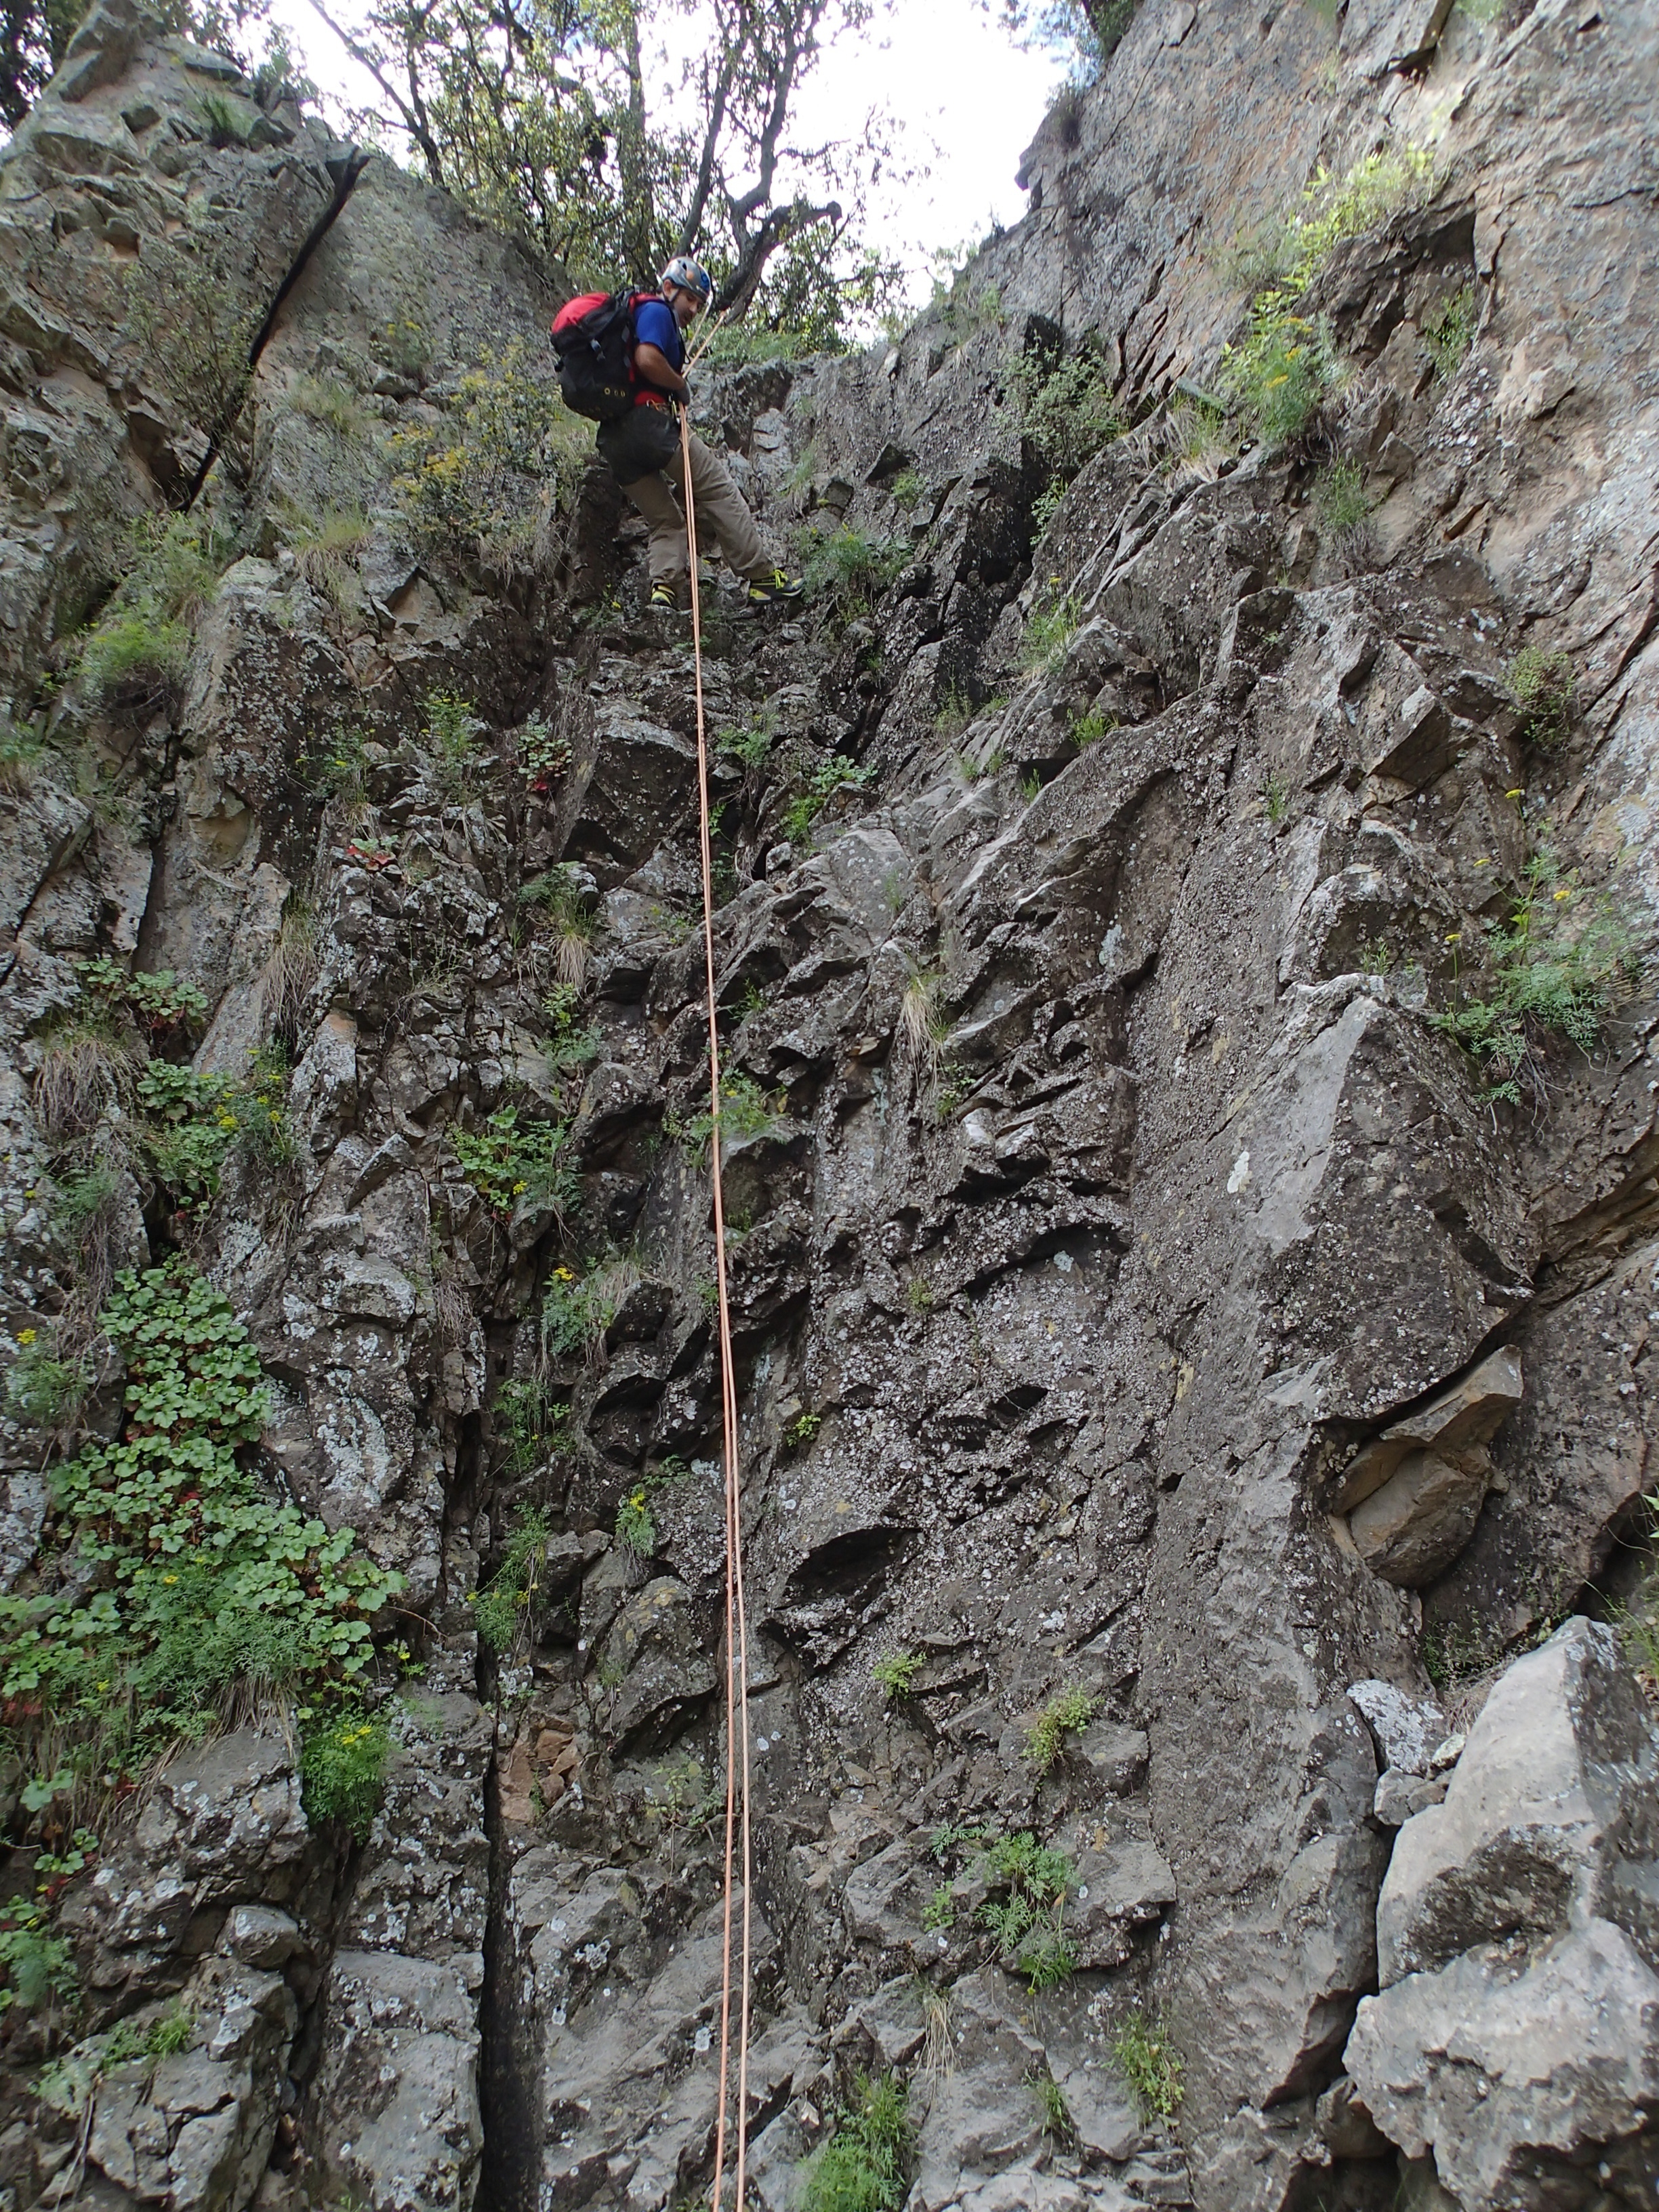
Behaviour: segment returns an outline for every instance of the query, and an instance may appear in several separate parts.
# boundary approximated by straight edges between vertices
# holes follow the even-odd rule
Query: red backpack
[[[551,340],[557,358],[561,392],[566,404],[579,414],[599,421],[625,418],[635,403],[634,349],[635,345],[635,313],[639,304],[657,295],[647,291],[623,291],[609,295],[592,293],[576,296],[561,307],[551,325]]]

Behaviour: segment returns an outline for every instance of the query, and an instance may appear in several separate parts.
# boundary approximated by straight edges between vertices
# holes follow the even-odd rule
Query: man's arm
[[[690,387],[683,375],[674,368],[660,349],[648,343],[641,343],[636,346],[634,358],[636,374],[644,381],[684,399],[690,397]]]

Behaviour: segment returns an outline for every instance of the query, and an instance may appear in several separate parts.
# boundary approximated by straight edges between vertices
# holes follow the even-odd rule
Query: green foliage
[[[476,1625],[480,1639],[500,1656],[512,1650],[534,1601],[552,1531],[544,1513],[532,1506],[519,1513],[496,1571],[474,1599]]]
[[[1064,1750],[1066,1736],[1085,1730],[1099,1710],[1101,1701],[1097,1696],[1076,1686],[1053,1697],[1026,1735],[1026,1758],[1039,1774],[1048,1773]]]
[[[490,1114],[481,1130],[473,1132],[451,1127],[447,1137],[464,1175],[491,1212],[504,1220],[522,1200],[529,1206],[550,1210],[562,1217],[574,1209],[580,1195],[579,1178],[563,1156],[568,1128],[563,1121],[520,1121],[517,1106],[507,1106]]]
[[[1026,1974],[1032,1993],[1057,1985],[1076,1970],[1075,1953],[1063,1933],[1064,1899],[1075,1875],[1072,1862],[1063,1854],[1041,1845],[1029,1832],[1011,1837],[983,1838],[974,1871],[993,1893],[979,1909],[978,1922],[991,1933],[1006,1963]]]
[[[1060,1985],[1074,1973],[1078,1966],[1076,1950],[1058,1926],[1036,1930],[1018,1948],[1014,1959],[1015,1966],[1027,1976],[1029,1991],[1034,1995]]]
[[[550,477],[557,496],[568,504],[590,456],[586,425],[564,410],[555,382],[532,372],[523,341],[514,339],[500,355],[485,352],[483,367],[461,379],[455,400],[442,416],[394,432],[387,443],[398,471],[392,483],[419,542],[429,546],[471,544],[494,559],[511,562],[529,558],[544,485]]]
[[[1547,1036],[1558,1036],[1589,1056],[1599,1045],[1607,1014],[1639,983],[1644,964],[1632,933],[1607,896],[1582,888],[1577,871],[1564,873],[1547,847],[1527,862],[1524,889],[1506,921],[1486,924],[1486,996],[1467,990],[1459,1005],[1431,1018],[1483,1068],[1491,1097],[1519,1104],[1526,1089],[1541,1099],[1546,1089],[1537,1049]]]
[[[925,479],[915,470],[907,468],[897,474],[887,487],[890,496],[902,513],[912,514],[929,495],[929,488]]]
[[[351,1696],[374,1662],[372,1621],[403,1581],[357,1551],[355,1534],[267,1499],[236,1453],[260,1436],[268,1407],[253,1345],[222,1295],[179,1261],[163,1268],[120,1276],[100,1322],[126,1362],[125,1428],[118,1441],[94,1443],[54,1472],[58,1553],[45,1554],[36,1589],[0,1599],[0,1695],[13,1702],[15,1745],[26,1759],[34,1743],[52,1741],[78,1778],[97,1770],[135,1775],[175,1741],[202,1736],[234,1692],[266,1686],[314,1701]]]
[[[550,1399],[545,1384],[538,1377],[504,1381],[497,1389],[493,1407],[495,1434],[506,1446],[505,1470],[519,1475],[532,1470],[568,1419],[568,1405]]]
[[[1218,380],[1231,410],[1243,418],[1267,449],[1276,450],[1306,429],[1322,404],[1337,389],[1340,374],[1328,325],[1323,318],[1308,319],[1293,311],[1290,292],[1274,289],[1262,294],[1253,305],[1249,331],[1237,343],[1224,346]]]
[[[586,1351],[600,1340],[616,1317],[617,1304],[608,1272],[592,1261],[584,1277],[565,1265],[554,1269],[549,1279],[542,1309],[541,1332],[544,1348],[554,1356],[569,1356]]]
[[[1473,342],[1478,319],[1478,307],[1474,284],[1466,283],[1422,323],[1422,337],[1433,357],[1438,374],[1449,380],[1462,364]]]
[[[770,709],[763,709],[748,725],[729,726],[718,732],[715,742],[718,752],[739,762],[745,769],[757,769],[764,763],[776,739],[776,716]]]
[[[1279,286],[1293,300],[1313,283],[1341,241],[1376,230],[1399,210],[1427,199],[1433,185],[1433,157],[1431,150],[1401,143],[1369,153],[1339,179],[1322,165],[1304,188],[1297,205],[1264,237],[1246,246],[1239,258],[1241,272],[1255,283]]]
[[[1042,2071],[1028,2077],[1038,2106],[1042,2131],[1061,2146],[1070,2145],[1077,2140],[1075,2124],[1063,2091],[1049,2072]]]
[[[744,321],[720,326],[699,357],[711,367],[738,367],[805,358],[823,343],[811,332],[773,328]]]
[[[1063,658],[1081,622],[1081,604],[1073,594],[1052,599],[1046,605],[1033,611],[1027,622],[1020,651],[1021,665],[1030,673],[1047,672],[1058,665]]]
[[[5,1373],[5,1405],[9,1414],[38,1428],[64,1429],[74,1422],[90,1389],[90,1378],[83,1362],[61,1359],[45,1346],[33,1340],[22,1345]],[[27,1329],[22,1334],[33,1340],[35,1332]]]
[[[288,1114],[289,1056],[286,1048],[277,1042],[256,1048],[251,1056],[250,1072],[237,1093],[235,1109],[238,1122],[235,1141],[243,1152],[269,1173],[287,1174],[298,1165],[301,1155]]]
[[[78,1994],[78,1979],[70,1942],[52,1933],[44,1905],[15,1895],[0,1911],[0,1972],[5,1978],[0,1988],[0,2015],[15,2007],[32,2012],[55,2006],[72,2004]]]
[[[145,516],[131,527],[120,581],[82,645],[76,666],[83,680],[108,703],[152,708],[173,696],[189,656],[191,620],[212,600],[220,573],[228,562],[232,548],[210,523],[198,518],[169,514]]]
[[[462,801],[475,794],[477,772],[484,759],[478,741],[488,725],[475,713],[471,702],[453,690],[435,688],[428,691],[423,702],[424,720],[421,741],[433,758],[435,781],[446,798]]]
[[[782,1440],[787,1449],[793,1452],[806,1448],[814,1441],[823,1425],[823,1415],[811,1411],[804,1411],[784,1428]]]
[[[368,766],[365,732],[356,726],[337,720],[319,752],[303,756],[295,767],[311,786],[345,802],[350,807],[362,807],[367,798],[366,781]]]
[[[223,1160],[241,1125],[234,1107],[234,1087],[227,1076],[201,1076],[190,1068],[154,1060],[147,1065],[137,1083],[137,1098],[145,1117],[142,1142],[158,1184],[179,1208],[185,1211],[208,1205],[218,1194]]]
[[[33,788],[33,771],[46,750],[44,738],[32,731],[19,730],[9,719],[0,714],[0,793],[21,797]]]
[[[100,2075],[119,2064],[177,2055],[190,2048],[197,2033],[194,2016],[180,2004],[145,2024],[123,2020],[105,2037],[97,2051],[97,2066]]]
[[[872,1667],[872,1677],[890,1698],[904,1698],[910,1694],[926,1662],[924,1655],[906,1650],[898,1650],[878,1659]]]
[[[1563,651],[1549,652],[1540,647],[1527,646],[1509,664],[1505,687],[1520,718],[1520,735],[1528,741],[1549,748],[1564,743],[1569,734],[1576,708],[1576,675],[1571,658]]]
[[[1070,733],[1073,744],[1080,750],[1085,750],[1102,738],[1120,726],[1118,718],[1096,708],[1073,721]]]
[[[921,1927],[927,1932],[945,1932],[952,1928],[955,1921],[954,1904],[950,1883],[940,1883],[933,1890],[921,1916]]]
[[[722,1146],[762,1135],[782,1117],[781,1102],[770,1097],[752,1078],[738,1073],[722,1077],[720,1086],[720,1128]],[[689,1148],[696,1152],[708,1144],[714,1133],[714,1117],[707,1112],[696,1117],[686,1126],[685,1135]]]
[[[1269,770],[1263,777],[1260,788],[1260,796],[1263,814],[1269,825],[1277,828],[1286,817],[1290,811],[1291,796],[1289,787],[1284,777],[1276,771]]]
[[[839,2112],[834,2133],[807,2165],[800,2201],[801,2212],[896,2212],[907,2192],[905,2172],[913,2136],[904,2085],[890,2074],[874,2081],[860,2075],[854,2079],[853,2104]]]
[[[948,286],[939,275],[934,278],[929,312],[939,316],[954,343],[963,344],[982,331],[1000,328],[1004,319],[1000,289],[993,283],[975,286],[967,269],[952,272]]]
[[[820,536],[806,558],[803,574],[808,592],[813,599],[824,601],[842,621],[872,611],[877,601],[912,557],[910,549],[903,541],[878,539],[854,527],[843,526],[830,534]]]
[[[1357,461],[1340,459],[1321,471],[1315,484],[1315,502],[1319,519],[1328,532],[1339,540],[1351,536],[1364,524],[1370,508],[1364,489],[1362,471]]]
[[[1650,1567],[1629,1604],[1613,1608],[1613,1617],[1630,1662],[1644,1679],[1644,1686],[1651,1698],[1656,1684],[1659,1684],[1659,1576]],[[1645,1494],[1641,1501],[1648,1516],[1647,1534],[1650,1542],[1659,1531],[1659,1492]],[[1430,1636],[1425,1632],[1423,1644],[1425,1669],[1429,1663]],[[1431,1675],[1440,1685],[1445,1680],[1442,1674]]]
[[[172,970],[131,974],[106,955],[78,960],[75,964],[82,993],[100,1013],[125,1012],[154,1040],[190,1031],[204,1019],[207,1011],[207,1000],[197,987],[179,980]]]
[[[1024,356],[1009,377],[1010,386],[1018,407],[1022,435],[1054,491],[1063,491],[1092,458],[1126,430],[1129,424],[1112,397],[1105,360],[1086,349],[1065,360],[1051,362],[1042,356]]]
[[[649,1559],[656,1552],[658,1534],[655,1521],[651,1510],[647,1486],[640,1484],[625,1497],[618,1509],[615,1523],[616,1540],[643,1559]]]
[[[599,930],[599,917],[587,902],[587,895],[573,865],[562,863],[527,881],[520,888],[517,897],[550,930],[555,969],[559,983],[575,993],[586,981],[591,947]]]
[[[543,1006],[550,1027],[546,1056],[550,1072],[560,1077],[570,1075],[590,1064],[598,1056],[602,1041],[598,1027],[591,1024],[577,1027],[578,993],[574,986],[564,984],[557,986],[544,998]]]
[[[1449,1692],[1483,1673],[1503,1650],[1502,1636],[1484,1634],[1479,1627],[1455,1623],[1425,1624],[1419,1648],[1425,1673],[1437,1689]]]
[[[210,142],[216,149],[246,145],[259,113],[248,101],[219,90],[204,90],[197,95],[198,108],[207,128]]]
[[[1170,2121],[1179,2108],[1184,2094],[1182,2080],[1183,2065],[1164,2027],[1138,2010],[1131,2013],[1115,2033],[1111,2053],[1121,2076],[1135,2099],[1144,2118]]]
[[[572,748],[568,738],[560,732],[545,716],[530,716],[518,733],[517,748],[520,767],[532,789],[545,790],[552,779],[567,772],[572,761]]]
[[[332,1820],[341,1822],[360,1843],[366,1842],[384,1795],[386,1769],[392,1747],[391,1735],[382,1723],[357,1709],[349,1709],[308,1730],[301,1746],[302,1805],[313,1825]]]
[[[875,772],[873,764],[858,765],[838,755],[833,755],[814,766],[805,790],[793,795],[785,811],[783,825],[786,835],[793,843],[802,844],[811,837],[815,822],[830,800],[842,791],[862,789],[872,779]]]
[[[180,410],[216,448],[234,431],[252,380],[251,349],[265,313],[265,291],[252,284],[234,234],[187,227],[170,238],[145,237],[138,261],[125,272],[127,326],[143,357],[151,363]],[[173,519],[189,527],[185,517]]]

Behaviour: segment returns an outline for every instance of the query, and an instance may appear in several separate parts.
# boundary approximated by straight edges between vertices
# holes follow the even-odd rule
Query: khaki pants
[[[653,582],[674,581],[689,571],[689,550],[684,512],[674,489],[683,490],[683,463],[678,421],[662,410],[637,408],[624,423],[602,425],[599,446],[630,501],[650,524],[648,568]],[[690,440],[690,470],[702,557],[715,541],[731,568],[746,579],[770,579],[774,565],[764,552],[755,522],[724,461],[694,434]],[[640,465],[649,461],[658,465],[643,473]]]

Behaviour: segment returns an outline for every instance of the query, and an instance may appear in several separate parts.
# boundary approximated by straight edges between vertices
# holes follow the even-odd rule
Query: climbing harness
[[[692,617],[707,1016],[709,1055],[713,1203],[722,1404],[726,1518],[726,1636],[727,1759],[725,1839],[720,2046],[712,2207],[720,2212],[725,2169],[732,2019],[734,1865],[740,1814],[742,1894],[734,2177],[736,2212],[742,2212],[745,2187],[747,2086],[750,2033],[752,1871],[746,1610],[743,1565],[737,1401],[729,1307],[722,1192],[719,1033],[714,963],[711,823],[702,659],[698,550],[690,456],[689,410],[680,408],[680,423]]]

